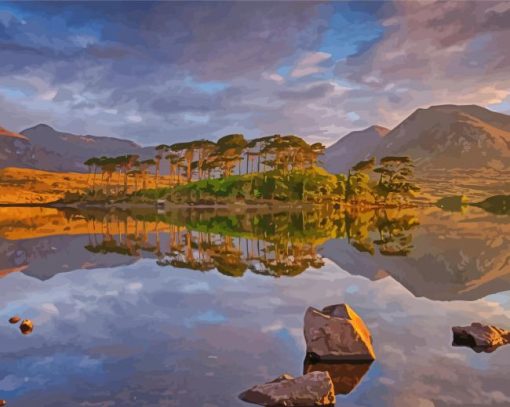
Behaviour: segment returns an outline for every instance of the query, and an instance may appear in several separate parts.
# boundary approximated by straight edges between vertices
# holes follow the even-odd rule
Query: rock
[[[268,406],[307,407],[314,406],[329,406],[334,405],[335,401],[334,387],[328,372],[321,372],[317,371],[295,378],[290,375],[285,374],[268,383],[257,385],[239,395],[240,400],[259,405]]]
[[[20,327],[20,331],[25,335],[32,333],[33,329],[33,324],[31,320],[30,320],[27,319],[22,321]]]
[[[6,406],[7,404],[6,400],[0,400],[0,407],[2,406]]]
[[[371,361],[364,361],[358,362],[354,361],[332,362],[322,362],[314,363],[305,358],[303,374],[316,371],[321,371],[328,372],[331,378],[334,388],[335,395],[344,394],[342,395],[348,394],[359,384],[364,376],[368,371],[373,362]]]
[[[372,339],[369,331],[363,321],[348,304],[339,304],[325,307],[322,312],[310,306],[305,313],[304,322],[304,334],[307,347],[307,354],[310,359],[315,361],[319,360],[324,361],[344,361],[348,360],[367,361],[375,360],[375,354],[372,345]]]
[[[461,327],[460,326],[452,327],[453,337],[453,346],[465,346],[470,347],[477,352],[492,352],[499,347],[504,345],[510,342],[510,331],[498,328],[491,325],[484,325],[480,323],[473,323],[469,326]]]
[[[9,323],[14,324],[18,323],[21,319],[19,316],[14,316],[9,319]]]

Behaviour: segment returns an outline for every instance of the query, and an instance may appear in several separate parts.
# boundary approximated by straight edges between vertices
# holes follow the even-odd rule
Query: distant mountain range
[[[454,185],[469,185],[473,197],[485,197],[489,194],[508,193],[508,183],[503,181],[510,171],[510,116],[499,113],[474,105],[442,105],[417,110],[392,130],[375,125],[366,129],[349,133],[327,149],[322,159],[325,168],[334,173],[345,172],[357,162],[371,156],[379,158],[390,155],[410,156],[416,164],[416,176],[429,182],[431,195],[443,195],[442,191],[434,191],[437,185],[443,190],[450,187],[452,179],[461,180]],[[131,141],[116,138],[87,135],[78,135],[57,131],[44,123],[22,131],[20,134],[0,128],[0,167],[20,167],[56,171],[70,171],[87,172],[83,162],[93,156],[114,156],[126,154],[139,154],[143,159],[154,156],[154,147],[143,147]],[[485,179],[492,183],[488,188]]]
[[[510,167],[510,116],[499,113],[474,105],[457,106],[453,105],[441,105],[423,109],[418,109],[392,130],[375,125],[364,130],[350,133],[328,148],[322,161],[327,169],[332,172],[344,172],[358,162],[372,156],[379,158],[386,156],[408,156],[414,159],[418,169],[469,169],[492,168],[501,169]]]
[[[131,141],[110,137],[102,137],[87,135],[77,135],[58,131],[45,124],[40,124],[22,131],[20,134],[0,128],[0,168],[13,167],[32,168],[53,171],[70,171],[85,172],[88,168],[82,162],[93,156],[114,156],[126,154],[138,154],[143,158],[151,157],[154,151],[154,147],[143,147]]]

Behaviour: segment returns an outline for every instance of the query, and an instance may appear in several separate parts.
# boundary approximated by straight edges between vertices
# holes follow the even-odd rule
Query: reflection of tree
[[[412,241],[412,235],[410,230],[419,224],[417,217],[411,214],[401,214],[395,217],[388,214],[387,211],[382,211],[377,218],[376,225],[379,235],[379,239],[375,240],[374,243],[379,246],[379,251],[382,255],[391,256],[405,256],[409,254],[413,248]]]
[[[112,216],[102,216],[99,223],[94,213],[93,215],[86,216],[89,232],[88,244],[84,248],[93,253],[100,253],[104,254],[113,253],[124,255],[140,257],[141,251],[154,252],[159,252],[159,236],[156,237],[156,244],[152,244],[149,240],[146,222],[126,217]],[[132,228],[133,233],[129,233]],[[156,233],[158,232],[156,227]]]
[[[377,246],[381,255],[392,256],[404,256],[410,253],[412,249],[412,236],[411,229],[419,224],[417,216],[413,213],[413,209],[408,209],[404,210],[375,210],[352,213],[346,212],[344,217],[345,227],[345,236],[351,245],[361,252],[366,252],[374,255]]]
[[[86,215],[89,237],[87,250],[96,253],[113,253],[141,257],[145,251],[157,257],[157,265],[206,271],[215,269],[225,275],[239,278],[248,270],[256,274],[276,277],[297,275],[310,268],[321,268],[325,263],[316,248],[330,239],[346,238],[355,249],[374,255],[377,246],[381,255],[406,255],[412,250],[412,238],[411,229],[418,224],[416,216],[409,211],[385,211],[339,212],[324,208],[313,211],[271,213],[259,214],[248,213],[237,215],[219,214],[214,211],[185,211],[160,215],[151,213],[147,214],[111,213]]]

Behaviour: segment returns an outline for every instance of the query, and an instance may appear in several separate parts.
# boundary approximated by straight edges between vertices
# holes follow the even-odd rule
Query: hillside
[[[69,172],[53,172],[22,168],[5,168],[0,170],[0,204],[39,204],[53,202],[63,197],[66,191],[76,192],[83,191],[91,186],[91,178],[88,174]],[[154,176],[149,174],[147,177],[147,186],[154,189],[155,183]],[[160,177],[160,185],[168,184],[168,177]],[[112,185],[119,184],[118,177],[116,175],[112,181]],[[132,188],[134,183],[133,179],[129,178],[128,185]],[[98,175],[96,181],[96,186],[101,186]]]
[[[376,156],[393,155],[408,155],[415,159],[419,166],[423,168],[468,169],[490,168],[495,166],[510,167],[510,116],[494,112],[475,105],[460,106],[450,105],[442,105],[417,110],[396,127],[380,142],[375,151]]]
[[[338,141],[334,144],[327,148],[325,155],[321,160],[327,170],[334,173],[345,172],[352,166],[352,157],[360,158],[356,162],[367,158],[371,156],[383,138],[390,130],[381,126],[374,125],[363,130],[351,132]]]
[[[6,129],[2,127],[0,127],[0,137],[5,138],[9,138],[23,140],[27,140],[27,138],[26,137],[22,135]]]
[[[110,137],[102,137],[87,135],[82,136],[58,131],[45,124],[40,124],[23,131],[19,134],[0,128],[0,168],[13,167],[31,168],[52,171],[68,171],[87,172],[87,167],[83,165],[84,161],[93,156],[108,155],[138,154],[143,158],[149,158],[154,152],[153,147],[143,147],[131,141]]]
[[[474,200],[508,192],[510,175],[510,116],[499,113],[474,105],[457,106],[453,105],[441,105],[417,110],[384,136],[378,139],[366,138],[374,143],[367,142],[369,153],[379,158],[386,156],[410,156],[416,164],[416,175],[423,187],[425,194],[435,197],[447,195],[464,194]],[[343,171],[366,157],[364,150],[352,148],[353,140],[348,135],[326,150],[324,161],[327,169],[333,172]],[[339,155],[337,151],[350,151],[353,153]]]

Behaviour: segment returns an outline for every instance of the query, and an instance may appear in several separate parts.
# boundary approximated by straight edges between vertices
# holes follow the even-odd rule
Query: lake
[[[303,317],[307,308],[347,302],[364,319],[372,334],[377,360],[371,364],[340,364],[328,367],[336,386],[338,406],[458,406],[510,405],[510,345],[489,353],[476,353],[468,347],[453,347],[451,327],[478,321],[510,329],[510,216],[493,214],[471,206],[455,213],[433,208],[360,212],[320,209],[308,212],[264,212],[207,210],[184,210],[167,213],[60,210],[48,208],[0,208],[0,333],[1,337],[0,396],[11,406],[244,406],[237,396],[241,391],[287,372],[295,376],[312,367],[304,365]],[[25,336],[7,320],[15,314],[34,321],[33,333]]]

